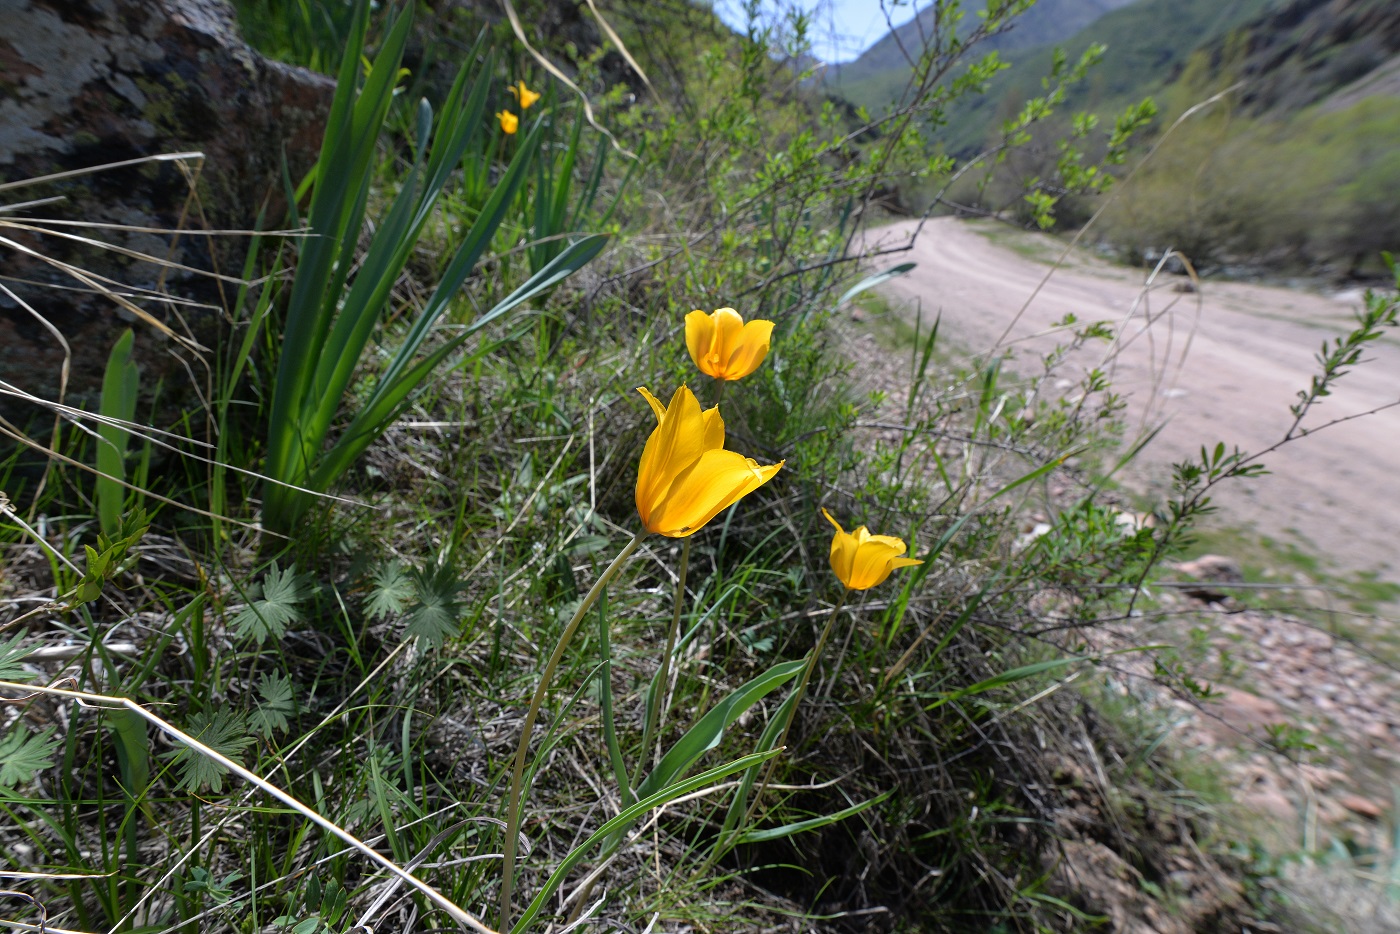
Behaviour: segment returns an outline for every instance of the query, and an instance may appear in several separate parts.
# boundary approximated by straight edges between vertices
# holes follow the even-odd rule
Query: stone
[[[1204,711],[1211,716],[1207,726],[1223,739],[1230,740],[1234,731],[1260,737],[1267,726],[1285,721],[1287,717],[1275,701],[1227,686],[1217,688],[1219,694],[1204,705]]]
[[[201,270],[240,274],[248,239],[242,236],[172,236],[158,231],[185,229],[247,230],[267,204],[267,225],[280,226],[286,209],[280,198],[283,158],[293,178],[299,178],[315,161],[334,83],[328,78],[261,58],[241,40],[227,0],[0,0],[0,182],[9,183],[179,152],[203,152],[200,161],[145,161],[2,191],[0,204],[50,198],[63,200],[7,213],[6,219],[45,218],[128,228],[54,227]],[[0,295],[0,377],[43,399],[57,400],[66,355],[56,330],[71,349],[67,403],[94,407],[107,355],[122,329],[133,325],[145,393],[164,378],[163,398],[205,374],[198,347],[213,347],[234,288],[197,273],[166,268],[61,236],[5,230],[23,249],[0,247],[0,259],[15,295]],[[173,332],[175,338],[23,248],[127,286],[162,291],[190,304],[140,298],[133,303]],[[51,420],[39,407],[0,398],[0,414],[14,421]]]
[[[1193,560],[1176,564],[1173,570],[1204,583],[1227,584],[1244,583],[1243,571],[1237,561],[1226,556],[1207,554]],[[1221,602],[1229,596],[1229,589],[1207,586],[1183,588],[1183,592],[1192,597],[1207,602]]]
[[[1371,800],[1356,794],[1348,794],[1337,799],[1337,803],[1347,810],[1362,817],[1372,820],[1377,820],[1382,816],[1383,810],[1382,806]]]

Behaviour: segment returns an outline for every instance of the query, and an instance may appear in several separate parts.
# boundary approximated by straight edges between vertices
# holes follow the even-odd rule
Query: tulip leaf
[[[912,262],[907,262],[892,267],[863,279],[844,293],[836,303],[836,307],[839,307],[858,294],[875,287],[889,280],[906,274],[915,268],[917,264]]]
[[[714,849],[714,858],[731,849],[736,843],[736,831],[745,817],[754,785],[758,777],[758,768],[753,768],[744,774],[732,799]],[[792,720],[796,707],[802,698],[794,690],[782,703],[769,721],[761,735],[755,751],[766,752],[774,748]]]
[[[717,746],[723,737],[725,729],[762,698],[794,677],[806,664],[805,658],[778,664],[740,687],[720,702],[691,727],[663,757],[656,767],[640,784],[636,793],[639,798],[644,798],[673,782],[707,751]]]
[[[597,845],[612,836],[623,832],[644,814],[678,798],[725,778],[734,773],[760,765],[778,754],[774,751],[750,754],[676,784],[659,789],[626,808],[601,826],[578,846],[571,851],[553,872],[519,919],[510,929],[510,934],[519,934],[527,929],[577,864]]]

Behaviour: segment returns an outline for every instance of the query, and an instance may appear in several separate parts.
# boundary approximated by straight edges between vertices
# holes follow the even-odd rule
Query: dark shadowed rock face
[[[242,42],[226,0],[0,0],[0,184],[174,152],[200,151],[205,160],[146,162],[55,181],[0,190],[0,206],[59,196],[63,201],[0,214],[0,221],[46,218],[165,230],[250,229],[269,195],[268,225],[280,225],[284,212],[280,179],[283,156],[297,178],[314,162],[334,83],[322,76],[263,59]],[[203,377],[190,345],[216,346],[224,301],[236,290],[190,272],[172,270],[69,239],[1,228],[0,254],[0,297],[0,378],[48,399],[57,399],[65,349],[43,321],[61,333],[72,350],[68,403],[94,407],[107,354],[122,328],[133,325],[144,389],[164,378],[163,396],[190,384],[186,364]],[[248,239],[241,237],[172,236],[140,230],[67,228],[62,230],[199,269],[239,274]],[[135,303],[185,340],[174,339],[54,265],[26,252],[25,248],[129,287],[162,290],[176,299],[209,307],[143,299]],[[38,410],[0,397],[0,416],[28,422]]]

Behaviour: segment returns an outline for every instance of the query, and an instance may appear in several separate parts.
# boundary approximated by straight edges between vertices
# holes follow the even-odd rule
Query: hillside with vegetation
[[[1139,170],[1132,159],[1116,174],[1137,176],[1108,198],[1067,199],[1061,206],[1060,223],[1074,227],[1105,207],[1093,234],[1131,261],[1175,246],[1205,270],[1224,266],[1310,269],[1341,277],[1381,274],[1378,253],[1400,247],[1393,148],[1400,99],[1400,9],[1382,0],[1256,0],[1225,5],[1194,0],[1140,0],[1102,15],[1073,36],[1054,38],[1035,48],[1007,48],[998,54],[1010,66],[988,77],[985,94],[967,96],[949,106],[929,136],[960,160],[994,152],[985,172],[970,171],[946,196],[950,205],[1031,221],[1034,211],[1022,196],[1055,172],[1060,156],[1055,140],[1073,131],[1070,114],[1083,111],[1106,121],[1151,97],[1160,109],[1146,135],[1164,143]],[[1055,72],[1057,54],[1074,62],[1087,53],[1096,60],[1083,79],[1066,88],[1060,113],[1022,141],[1008,129],[1026,101],[1042,93],[1042,78]],[[895,100],[902,85],[885,73],[881,93],[871,96],[854,83],[849,99],[877,111]],[[931,192],[909,188],[910,203],[921,209]]]
[[[892,30],[852,61],[828,66],[823,70],[822,79],[835,93],[854,103],[876,111],[893,101],[908,80],[913,61],[937,30],[949,28],[940,19],[934,5],[925,6],[908,22]],[[1106,13],[1135,2],[1131,0],[1040,0],[1014,19],[1007,22],[1004,29],[979,41],[977,48],[978,54],[997,52],[1007,59],[1015,59],[1019,53],[1071,39]],[[952,32],[964,39],[977,27],[986,8],[986,3],[969,3],[961,9],[962,19],[952,26]]]
[[[904,252],[863,246],[902,185],[948,190],[964,168],[925,134],[993,75],[965,53],[1006,32],[1028,3],[998,4],[956,43],[923,48],[902,102],[869,119],[828,96],[758,19],[738,35],[689,0],[606,4],[239,0],[235,10],[213,0],[122,0],[85,10],[34,0],[0,37],[0,83],[25,101],[56,92],[86,124],[69,135],[19,134],[40,154],[0,175],[0,255],[27,271],[0,281],[0,326],[44,346],[52,367],[1,355],[0,568],[0,918],[17,931],[157,934],[608,931],[1204,932],[1312,923],[1286,873],[1356,835],[1281,845],[1235,810],[1232,787],[1177,729],[1183,717],[1222,720],[1214,680],[1239,667],[1204,627],[1225,586],[1181,566],[1220,487],[1258,477],[1270,458],[1208,437],[1154,502],[1135,502],[1112,478],[1137,450],[1108,372],[1066,362],[1115,340],[1111,324],[1064,316],[1029,371],[1008,353],[971,358],[932,322],[881,314],[880,286],[908,272]],[[1101,126],[1078,120],[1030,208],[1043,222],[1106,189],[1152,115],[1147,108]],[[1399,277],[1324,346],[1279,447],[1329,423],[1323,400],[1400,317]],[[1259,755],[1300,768],[1322,730],[1282,713],[1241,734]],[[227,147],[194,153],[187,143],[256,103],[299,119],[242,126]],[[1061,93],[1022,110],[1015,130],[1032,138],[1063,118]],[[177,208],[168,225],[148,223],[128,199],[159,190]],[[1057,65],[1056,89],[1092,80],[1087,58]],[[64,327],[105,320],[75,351]],[[1368,842],[1366,879],[1391,870]],[[116,36],[147,57],[109,54]],[[292,136],[313,138],[300,166]]]

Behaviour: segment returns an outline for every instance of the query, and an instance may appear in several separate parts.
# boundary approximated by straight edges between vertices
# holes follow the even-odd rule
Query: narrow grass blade
[[[989,678],[945,694],[931,704],[925,706],[925,710],[931,710],[958,699],[983,693],[1050,671],[1057,670],[1076,663],[1086,661],[1082,656],[1069,656],[1030,664],[1012,669]]]
[[[858,814],[886,800],[893,792],[886,792],[876,797],[834,813],[773,828],[746,832],[739,837],[737,843],[744,844],[766,842],[829,826]]]

